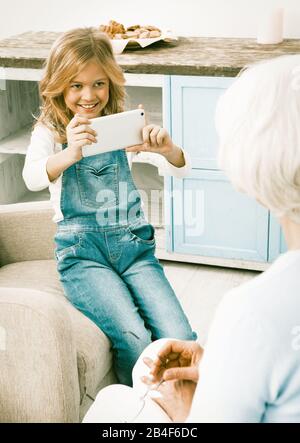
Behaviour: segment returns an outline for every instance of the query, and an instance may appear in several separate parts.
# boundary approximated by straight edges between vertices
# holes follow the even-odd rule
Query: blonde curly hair
[[[54,132],[56,141],[62,143],[66,143],[66,127],[73,117],[72,112],[67,108],[64,98],[64,92],[70,82],[92,59],[96,59],[99,64],[105,73],[109,80],[109,99],[107,104],[101,114],[105,115],[117,113],[124,111],[125,93],[125,79],[122,70],[115,60],[110,42],[105,34],[94,28],[90,27],[72,29],[62,34],[54,43],[45,64],[43,76],[39,84],[39,90],[42,101],[41,112],[34,126],[40,123],[45,125]]]

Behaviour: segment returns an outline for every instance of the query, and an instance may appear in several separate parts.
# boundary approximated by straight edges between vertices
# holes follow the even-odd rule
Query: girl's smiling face
[[[77,113],[85,116],[89,118],[94,118],[100,116],[103,110],[107,104],[109,99],[109,80],[100,65],[95,61],[91,60],[79,74],[71,80],[69,85],[64,92],[64,99],[67,107],[71,110],[74,115]]]

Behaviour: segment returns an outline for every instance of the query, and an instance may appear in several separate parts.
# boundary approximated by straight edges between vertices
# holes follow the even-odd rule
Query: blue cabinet
[[[282,230],[278,222],[275,217],[272,214],[270,217],[269,244],[269,254],[268,258],[270,262],[274,261],[278,256],[279,255],[287,251],[287,247],[283,234]]]
[[[234,190],[226,177],[218,168],[217,159],[218,139],[214,124],[216,105],[220,96],[235,79],[228,78],[175,76],[170,76],[167,90],[170,101],[165,101],[169,107],[166,120],[169,124],[169,129],[174,142],[188,151],[192,159],[192,175],[182,180],[167,178],[166,188],[170,195],[168,208],[169,216],[169,235],[168,250],[176,253],[260,262],[268,262],[270,254],[269,231],[271,222],[269,211],[248,197]],[[273,259],[278,251],[273,251]]]
[[[174,240],[173,247],[175,252],[196,255],[265,262],[268,258],[268,233],[269,215],[268,211],[259,205],[255,201],[244,195],[235,191],[223,173],[219,171],[193,170],[191,176],[183,180],[173,179],[173,207],[172,228]]]
[[[216,159],[218,143],[217,135],[214,124],[215,111],[217,102],[220,96],[234,80],[232,78],[202,77],[171,76],[171,117],[172,115],[171,130],[173,139],[179,146],[183,146],[192,156],[194,169],[208,169],[213,170],[218,169]]]

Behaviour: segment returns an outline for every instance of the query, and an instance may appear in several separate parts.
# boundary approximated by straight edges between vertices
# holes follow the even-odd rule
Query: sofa
[[[80,422],[100,389],[117,381],[112,369],[112,356],[109,340],[93,322],[72,306],[65,296],[56,268],[53,239],[56,227],[52,220],[53,212],[48,201],[12,204],[0,206],[0,422],[27,423]]]

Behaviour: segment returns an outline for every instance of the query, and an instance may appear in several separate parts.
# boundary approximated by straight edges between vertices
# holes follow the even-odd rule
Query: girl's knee
[[[197,333],[195,331],[191,330],[191,331],[187,333],[185,338],[180,338],[183,340],[187,340],[196,341],[198,337]]]
[[[166,328],[161,328],[160,332],[158,330],[159,336],[157,337],[160,341],[160,339],[165,339],[165,337],[169,337],[172,339],[182,340],[186,341],[190,340],[194,341],[197,340],[197,333],[193,331],[191,327],[189,325],[185,326],[177,327],[171,327],[170,329],[169,324]]]
[[[152,340],[150,331],[146,330],[142,331],[144,330],[136,331],[132,330],[124,331],[123,334],[123,340],[126,344],[125,346],[129,349],[131,353],[135,354],[138,358],[145,348],[150,344]]]
[[[177,334],[175,331],[174,338],[175,339],[187,341],[196,341],[198,337],[196,332],[195,332],[191,330],[189,331],[177,331]]]

